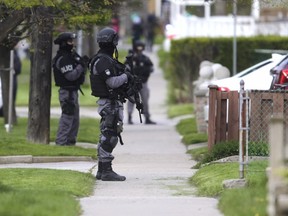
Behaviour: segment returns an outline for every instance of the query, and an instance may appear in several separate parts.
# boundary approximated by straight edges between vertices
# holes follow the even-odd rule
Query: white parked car
[[[272,76],[270,72],[271,67],[272,68],[280,62],[286,55],[274,54],[273,53],[271,58],[254,65],[231,77],[213,81],[212,80],[210,84],[215,85],[222,88],[223,91],[235,90],[239,91],[240,89],[240,81],[243,80],[244,82],[244,89],[269,90],[272,82],[273,77]]]
[[[273,78],[272,74],[270,72],[271,69],[284,59],[287,55],[272,54],[271,58],[256,64],[242,71],[231,77],[217,80],[210,82],[210,85],[217,85],[220,91],[240,91],[240,81],[243,80],[244,82],[244,90],[250,89],[261,90],[269,90],[271,86]],[[209,107],[207,104],[204,108],[204,115],[205,121],[208,121],[208,113]]]

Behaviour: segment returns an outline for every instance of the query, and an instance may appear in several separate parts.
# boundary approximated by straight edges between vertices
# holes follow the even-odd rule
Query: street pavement
[[[158,60],[155,52],[151,53],[146,53],[152,60],[155,66],[155,70],[149,81],[150,91],[150,105],[151,119],[158,123],[155,125],[147,125],[139,122],[139,118],[137,110],[133,113],[133,125],[127,125],[127,114],[124,120],[124,130],[122,136],[124,142],[123,146],[119,144],[113,151],[115,158],[113,162],[113,169],[118,173],[127,177],[126,181],[122,182],[105,182],[97,179],[94,190],[93,195],[89,197],[81,198],[80,201],[83,212],[82,216],[130,216],[134,215],[141,216],[174,216],[178,215],[185,216],[220,216],[222,215],[217,208],[218,200],[214,198],[200,197],[195,196],[195,188],[188,184],[188,180],[198,170],[192,169],[196,162],[186,153],[187,149],[181,142],[181,138],[174,128],[179,119],[168,119],[166,115],[166,103],[167,89],[165,80],[162,72],[158,66]],[[77,170],[83,172],[92,172],[94,176],[97,170],[95,161],[73,161],[75,162],[41,163],[22,163],[6,164],[0,165],[0,168],[13,167],[30,167]],[[85,108],[81,107],[81,116],[98,117],[96,108]],[[17,108],[18,115],[26,115],[28,111],[22,108]],[[57,109],[51,109],[51,115],[59,115],[60,111]],[[76,145],[86,145],[81,142]]]

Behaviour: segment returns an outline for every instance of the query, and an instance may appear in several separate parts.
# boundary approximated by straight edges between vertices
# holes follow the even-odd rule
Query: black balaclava
[[[63,41],[60,45],[60,49],[63,50],[68,51],[66,52],[71,52],[74,47],[74,45],[72,44],[68,44],[67,41]]]
[[[101,42],[100,41],[99,46],[101,50],[101,51],[110,56],[113,57],[114,51],[115,53],[115,57],[118,61],[118,51],[116,46],[112,43],[105,43]]]

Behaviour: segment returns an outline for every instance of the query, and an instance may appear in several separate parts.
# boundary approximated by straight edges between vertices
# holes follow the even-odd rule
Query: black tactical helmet
[[[74,33],[69,32],[65,32],[60,34],[59,34],[57,38],[54,40],[54,44],[59,44],[59,45],[63,42],[65,42],[69,40],[72,40],[76,38],[76,34]]]
[[[135,41],[134,45],[134,49],[137,50],[144,50],[145,48],[145,43],[143,41],[139,40]]]
[[[97,36],[97,43],[110,43],[114,45],[115,46],[119,45],[118,44],[119,37],[118,36],[117,32],[113,29],[109,27],[108,27],[101,29]]]

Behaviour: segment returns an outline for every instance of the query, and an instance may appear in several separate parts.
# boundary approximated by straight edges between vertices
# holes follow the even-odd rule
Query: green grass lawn
[[[240,189],[224,189],[222,185],[223,180],[239,178],[239,163],[212,163],[208,165],[200,167],[198,171],[190,178],[189,182],[196,187],[198,196],[202,196],[215,197],[219,199],[218,207],[225,216],[267,216],[266,210],[267,208],[267,185],[266,168],[268,165],[268,161],[257,161],[251,163],[245,167],[245,178],[248,182],[248,186]],[[189,117],[181,120],[176,126],[177,132],[183,136],[182,141],[185,144],[190,144],[205,141],[205,137],[202,137],[203,140],[197,139],[198,133],[195,118]],[[173,117],[189,114],[192,106],[185,104],[180,104],[169,107],[170,116]],[[192,158],[197,161],[201,161],[206,154],[208,154],[208,147],[202,147],[187,151],[187,153],[191,154]]]
[[[202,196],[216,197],[219,199],[219,203],[218,207],[225,216],[242,216],[251,215],[266,216],[267,200],[267,183],[266,168],[268,165],[268,161],[255,161],[257,162],[252,162],[244,168],[245,172],[245,178],[248,183],[248,187],[237,189],[224,189],[222,185],[223,180],[232,179],[239,179],[239,163],[212,163],[208,165],[201,166],[194,176],[190,178],[190,183],[197,187],[197,195]],[[194,160],[199,161],[203,160],[204,156],[208,154],[208,147],[202,147],[197,149],[189,150],[189,152]],[[223,151],[218,151],[218,155],[223,154],[224,148]],[[212,157],[218,156],[216,154]]]
[[[77,198],[88,196],[92,194],[96,178],[89,173],[83,173],[72,171],[45,169],[16,169],[0,169],[0,215],[11,216],[53,216],[57,215],[66,216],[77,216],[81,214],[81,208]]]
[[[191,114],[190,115],[194,114],[194,108],[193,104],[189,103],[187,104],[177,104],[169,105],[168,110],[168,117],[171,118],[177,117],[178,116],[187,115]]]
[[[26,137],[27,122],[27,118],[18,118],[18,124],[14,126],[11,133],[6,133],[4,127],[0,127],[0,155],[22,155],[45,156],[90,156],[96,159],[96,153],[95,149],[86,149],[74,146],[69,147],[65,146],[61,147],[61,146],[38,144],[34,144],[27,142]],[[78,138],[78,142],[86,142],[96,144],[98,140],[99,136],[99,119],[84,118],[80,118],[80,126]],[[58,119],[51,119],[50,128],[50,140],[54,142],[56,133],[58,126]]]
[[[245,178],[248,182],[248,186],[244,188],[234,189],[224,189],[222,185],[223,180],[239,178],[239,163],[216,163],[205,166],[199,169],[194,176],[190,178],[190,183],[197,187],[197,195],[201,196],[218,197],[219,199],[219,208],[225,216],[244,216],[251,215],[266,216],[267,200],[267,179],[265,171],[268,165],[268,161],[258,161],[254,162],[251,162],[248,167],[245,167]]]
[[[11,216],[25,216],[30,215],[52,216],[56,215],[67,216],[78,216],[81,212],[80,204],[77,198],[91,195],[95,181],[95,177],[91,175],[74,171],[39,169],[22,169],[0,169],[0,215]],[[15,155],[52,156],[88,156],[96,159],[96,149],[86,149],[78,147],[64,147],[52,145],[38,144],[33,144],[26,141],[27,118],[18,118],[18,125],[14,125],[11,133],[6,133],[3,126],[0,129],[0,156]],[[79,141],[93,143],[97,142],[99,134],[99,119],[81,118],[80,120]],[[51,141],[54,141],[56,132],[58,125],[58,119],[51,119]]]
[[[178,133],[182,135],[182,143],[185,143],[183,144],[188,145],[200,143],[207,142],[208,138],[207,134],[203,133],[198,133],[196,120],[195,117],[190,117],[192,118],[188,118],[180,120],[179,122],[176,126]]]

